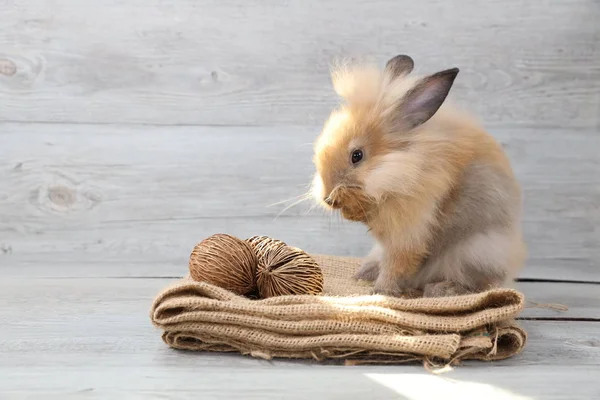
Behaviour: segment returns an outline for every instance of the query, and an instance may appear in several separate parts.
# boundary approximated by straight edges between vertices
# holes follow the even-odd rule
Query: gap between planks
[[[86,127],[93,126],[123,128],[149,128],[164,129],[171,128],[225,129],[229,128],[240,129],[248,128],[253,129],[259,128],[276,129],[288,128],[295,129],[299,126],[313,129],[318,133],[322,128],[324,124],[314,123],[309,123],[305,124],[297,123],[273,124],[220,124],[198,123],[175,123],[171,122],[165,123],[141,122],[97,122],[61,121],[24,121],[5,119],[0,121],[0,127],[4,126],[8,127],[17,126],[30,127],[41,126],[63,126]],[[555,125],[531,124],[512,124],[508,122],[484,124],[487,131],[493,132],[499,130],[526,130],[563,131],[568,128]],[[595,129],[590,127],[575,126],[567,129],[572,132],[585,132]]]
[[[568,322],[600,322],[600,318],[571,318],[565,317],[567,318],[549,317],[517,317],[516,320],[523,321],[545,321]]]

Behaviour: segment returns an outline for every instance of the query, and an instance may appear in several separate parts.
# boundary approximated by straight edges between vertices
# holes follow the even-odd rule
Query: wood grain
[[[305,193],[313,172],[311,144],[318,130],[308,127],[273,128],[259,127],[153,127],[34,124],[2,124],[0,131],[0,238],[0,266],[4,274],[15,276],[177,276],[177,268],[187,264],[187,257],[196,242],[214,233],[223,232],[246,237],[258,234],[272,235],[311,252],[360,256],[367,252],[371,244],[365,228],[317,210],[307,213],[311,200],[278,216],[285,206],[272,204]],[[525,200],[524,228],[530,252],[528,264],[521,276],[526,278],[581,280],[600,282],[600,234],[600,160],[596,149],[600,147],[600,137],[587,130],[498,130],[492,132],[506,146],[524,190]]]
[[[301,2],[186,0],[107,0],[84,6],[74,0],[10,0],[0,2],[0,103],[0,120],[107,123],[254,125],[320,124],[337,101],[329,85],[329,67],[338,57],[370,57],[382,64],[397,53],[411,53],[421,74],[455,66],[461,69],[453,94],[460,105],[470,108],[489,124],[524,127],[597,127],[599,122],[600,92],[600,10],[595,0],[571,0],[527,2],[517,0],[482,2],[467,0],[456,6],[456,2],[392,0],[329,2],[306,0]]]

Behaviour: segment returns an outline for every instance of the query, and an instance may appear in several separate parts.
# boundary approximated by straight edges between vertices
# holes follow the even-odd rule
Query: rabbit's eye
[[[354,150],[351,155],[351,160],[353,164],[356,164],[360,162],[363,158],[363,154],[362,150],[358,149],[356,150]]]

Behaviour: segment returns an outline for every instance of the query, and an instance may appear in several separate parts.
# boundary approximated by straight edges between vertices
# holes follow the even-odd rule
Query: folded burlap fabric
[[[349,363],[385,362],[390,363],[417,360],[446,363],[469,359],[491,360],[507,358],[521,351],[526,341],[526,334],[513,320],[524,307],[524,298],[519,292],[509,289],[497,289],[477,294],[443,298],[402,299],[370,294],[370,285],[353,280],[352,276],[358,266],[359,259],[313,255],[314,259],[321,265],[324,276],[324,294],[320,296],[292,296],[274,297],[262,300],[251,300],[207,283],[196,282],[187,277],[165,288],[156,298],[151,309],[151,319],[154,325],[163,330],[162,339],[172,348],[199,351],[235,352],[267,359],[277,357],[292,358],[341,359]]]

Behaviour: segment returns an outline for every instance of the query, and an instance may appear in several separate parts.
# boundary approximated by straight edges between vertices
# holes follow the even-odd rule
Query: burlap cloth
[[[209,284],[193,281],[188,276],[162,290],[153,302],[151,316],[152,323],[163,330],[162,340],[172,348],[199,351],[234,352],[266,359],[277,357],[289,358],[336,359],[351,363],[391,363],[421,360],[431,363],[452,363],[467,359],[492,360],[507,358],[521,351],[526,341],[526,333],[513,320],[524,307],[524,298],[519,292],[509,289],[498,289],[478,294],[444,298],[402,299],[370,294],[370,285],[351,279],[358,266],[359,259],[313,255],[322,268],[324,276],[324,294],[320,296],[293,296],[275,297],[263,300],[250,300]]]

